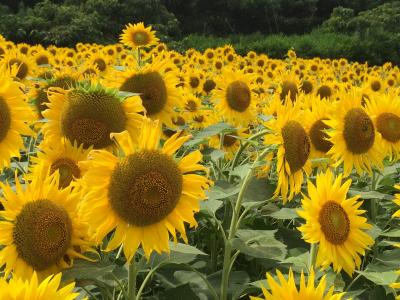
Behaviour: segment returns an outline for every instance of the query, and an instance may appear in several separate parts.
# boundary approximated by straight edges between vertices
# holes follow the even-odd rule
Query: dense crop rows
[[[291,300],[296,299],[400,299],[396,294],[400,251],[397,247],[400,234],[399,158],[400,152],[400,69],[390,63],[377,66],[348,62],[344,59],[301,59],[290,49],[285,60],[270,59],[266,54],[248,53],[241,57],[230,45],[201,52],[189,50],[183,55],[170,50],[157,39],[154,31],[140,23],[127,26],[121,35],[121,45],[77,44],[75,49],[0,42],[0,144],[1,192],[0,231],[1,299],[246,299]]]

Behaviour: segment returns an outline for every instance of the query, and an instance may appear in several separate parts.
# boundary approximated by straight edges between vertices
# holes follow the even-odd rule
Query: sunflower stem
[[[312,243],[310,246],[310,250],[309,265],[309,269],[310,271],[314,269],[315,269],[316,260],[317,256],[317,251],[318,247],[317,243]]]
[[[377,210],[377,207],[378,209],[376,199],[371,199],[370,202],[370,213],[371,219],[375,225],[376,222]],[[371,191],[375,191],[376,189],[377,179],[376,172],[377,171],[373,170],[371,182]]]
[[[141,58],[140,51],[140,47],[138,47],[137,50],[138,62],[138,66],[141,67]]]
[[[232,171],[234,170],[238,163],[240,157],[243,152],[251,143],[251,141],[256,139],[264,135],[270,131],[271,130],[265,129],[255,134],[248,138],[246,142],[242,144],[236,153],[231,166],[231,171],[229,175],[229,182],[232,183],[233,179]]]
[[[136,267],[135,255],[131,260],[129,264],[128,273],[128,300],[136,300],[136,283],[138,270]]]
[[[228,296],[228,290],[229,278],[230,272],[232,268],[232,261],[236,258],[232,256],[232,239],[236,236],[236,232],[239,228],[237,224],[239,217],[243,199],[253,175],[255,169],[258,163],[270,150],[269,148],[266,148],[256,159],[253,163],[242,183],[233,211],[227,240],[225,242],[224,256],[223,265],[221,287],[220,291],[221,295],[220,300],[226,300]],[[237,256],[239,253],[234,255]]]

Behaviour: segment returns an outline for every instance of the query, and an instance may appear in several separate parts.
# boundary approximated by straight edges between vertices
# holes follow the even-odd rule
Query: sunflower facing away
[[[41,114],[49,120],[43,127],[44,137],[52,142],[59,143],[62,137],[66,138],[72,143],[77,142],[77,145],[82,145],[86,149],[92,146],[96,149],[108,147],[114,145],[109,136],[111,132],[120,132],[127,130],[134,138],[142,123],[143,116],[138,114],[144,110],[137,96],[131,97],[121,100],[113,90],[108,90],[98,85],[97,86],[81,87],[67,91],[59,89],[50,89],[49,94],[49,102],[46,106],[50,107]]]
[[[3,194],[1,202],[5,209],[0,214],[3,219],[0,223],[1,237],[0,242],[4,247],[0,252],[0,265],[5,266],[6,277],[12,271],[15,275],[26,279],[31,277],[35,270],[41,279],[60,270],[71,266],[74,258],[86,258],[82,253],[89,249],[90,243],[87,237],[87,227],[78,213],[78,205],[80,201],[80,194],[72,190],[72,188],[59,189],[59,176],[58,172],[48,177],[49,172],[44,172],[40,170],[35,175],[30,183],[26,183],[24,189],[16,176],[15,181],[15,192],[9,184],[0,183]]]
[[[6,300],[21,300],[25,299],[34,300],[47,300],[51,299],[64,300],[71,300],[78,299],[79,293],[74,293],[75,282],[73,282],[59,289],[60,286],[62,274],[52,275],[49,276],[40,283],[35,271],[29,280],[25,280],[13,277],[8,283],[4,278],[0,278],[0,298]]]
[[[351,184],[351,178],[342,184],[342,174],[335,178],[329,168],[325,174],[319,173],[316,179],[316,186],[308,180],[308,197],[304,195],[302,202],[302,209],[297,212],[307,223],[297,228],[302,232],[304,240],[309,243],[319,243],[316,265],[325,268],[332,264],[335,271],[339,273],[342,269],[351,276],[355,269],[360,267],[361,261],[361,256],[365,255],[365,251],[375,242],[365,231],[372,227],[362,215],[366,211],[359,209],[363,201],[357,201],[360,196],[357,196],[347,199],[346,195]]]
[[[303,182],[303,171],[307,174],[311,174],[311,163],[309,159],[311,145],[310,140],[301,122],[301,112],[298,102],[294,103],[287,101],[283,104],[279,103],[277,107],[277,118],[269,121],[265,124],[267,128],[271,129],[272,133],[266,135],[264,141],[265,145],[278,145],[277,160],[278,183],[274,196],[281,195],[284,202],[293,199],[294,196],[299,193]]]
[[[221,117],[231,124],[235,126],[245,127],[256,118],[255,109],[256,105],[255,101],[256,97],[252,92],[251,75],[241,73],[230,70],[226,70],[216,81],[216,87],[213,91],[212,97],[216,103],[215,108]]]
[[[86,219],[90,220],[91,233],[99,244],[109,232],[115,229],[113,237],[108,244],[107,250],[112,250],[123,244],[123,249],[127,260],[131,259],[141,243],[147,258],[154,250],[159,253],[169,250],[169,233],[176,239],[176,230],[187,243],[184,222],[193,227],[197,224],[193,216],[199,209],[199,201],[206,198],[204,191],[209,187],[210,181],[205,177],[196,173],[208,171],[205,167],[199,164],[202,158],[201,152],[197,151],[192,152],[186,156],[178,159],[172,156],[191,136],[181,136],[177,133],[167,140],[160,150],[159,143],[161,133],[158,121],[145,120],[139,137],[138,144],[134,144],[126,131],[118,134],[112,134],[115,141],[124,153],[123,157],[119,158],[103,150],[93,150],[89,155],[89,160],[78,164],[87,170],[82,180],[83,189],[85,196],[82,208]]]
[[[120,41],[125,45],[134,49],[142,47],[147,47],[152,45],[156,45],[159,39],[155,35],[155,31],[152,31],[152,26],[145,27],[142,21],[134,25],[130,24],[127,25],[120,37]]]
[[[307,283],[304,273],[301,273],[300,284],[299,288],[296,287],[295,279],[292,271],[290,268],[288,278],[287,280],[279,270],[276,271],[279,282],[278,282],[267,272],[267,281],[269,288],[269,290],[262,286],[263,295],[265,300],[336,300],[340,300],[346,293],[334,293],[334,285],[326,292],[326,275],[322,276],[317,286],[315,286],[315,275],[314,270],[311,270]],[[254,297],[250,297],[251,300],[262,300],[262,298]]]
[[[341,100],[337,102],[334,111],[330,116],[330,120],[325,120],[324,123],[333,129],[328,132],[329,140],[333,145],[327,153],[336,161],[335,168],[343,163],[344,175],[348,176],[354,167],[359,175],[364,171],[371,173],[372,166],[381,167],[382,165],[383,152],[380,148],[382,144],[381,134],[377,131],[371,118],[361,105],[361,97],[354,91],[345,93],[341,93],[340,98]]]
[[[12,80],[4,68],[0,68],[0,170],[9,165],[11,157],[20,157],[20,152],[18,151],[24,147],[21,135],[31,135],[33,134],[28,125],[29,122],[33,121],[34,117],[29,105],[25,101],[25,96],[22,90],[22,85]]]

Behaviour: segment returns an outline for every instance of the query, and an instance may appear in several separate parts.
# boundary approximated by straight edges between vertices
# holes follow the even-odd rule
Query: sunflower
[[[34,60],[37,66],[41,66],[42,67],[48,65],[52,65],[53,63],[53,57],[51,53],[47,51],[43,50],[40,51],[34,55]]]
[[[183,90],[181,94],[182,95],[183,105],[183,112],[182,114],[185,118],[190,119],[203,113],[201,99],[195,96],[194,94],[187,90]]]
[[[82,207],[83,213],[90,222],[92,234],[99,244],[110,231],[116,230],[106,249],[111,251],[122,244],[127,261],[131,259],[141,244],[147,257],[155,250],[159,253],[169,250],[169,233],[176,239],[176,230],[187,243],[184,222],[194,227],[196,223],[193,214],[199,210],[199,200],[206,198],[204,190],[208,188],[210,181],[204,176],[195,173],[208,170],[199,163],[203,157],[199,151],[195,151],[177,160],[172,156],[191,136],[180,136],[179,132],[166,141],[160,150],[159,146],[160,132],[159,122],[146,119],[144,123],[138,141],[138,145],[134,145],[127,131],[112,136],[125,155],[119,158],[103,150],[98,150],[90,152],[90,160],[79,163],[87,170],[82,181],[83,191],[87,191]]]
[[[69,300],[78,299],[79,293],[74,293],[75,281],[59,289],[62,275],[61,273],[49,276],[39,283],[37,275],[35,271],[28,281],[23,279],[14,277],[8,282],[3,278],[0,279],[0,298],[7,300],[18,300],[22,299],[37,300],[46,300],[50,299]]]
[[[372,95],[366,102],[366,111],[372,118],[372,120],[377,131],[381,134],[382,138],[379,146],[385,154],[388,154],[391,159],[399,157],[400,151],[400,96],[393,93],[384,93],[386,94]]]
[[[9,184],[0,183],[3,194],[1,201],[4,208],[0,215],[3,219],[0,223],[0,230],[2,234],[0,244],[4,246],[0,252],[0,265],[5,267],[6,276],[12,272],[16,275],[23,278],[30,278],[34,271],[38,272],[39,277],[43,278],[60,270],[71,266],[74,258],[86,258],[82,253],[89,249],[90,243],[87,237],[87,225],[82,222],[78,212],[78,206],[80,202],[80,194],[73,191],[71,187],[59,190],[59,173],[57,172],[50,176],[48,171],[41,170],[32,176],[32,181],[23,186],[15,175],[15,192]]]
[[[51,80],[47,80],[45,84],[39,88],[33,91],[32,96],[33,101],[32,101],[36,108],[40,119],[43,118],[42,112],[47,109],[47,104],[49,101],[47,92],[49,88],[56,87],[67,90],[77,86],[78,80],[67,72],[63,74],[52,76]]]
[[[222,149],[220,150],[223,150],[227,159],[232,159],[239,148],[241,144],[241,139],[245,139],[249,136],[248,132],[250,131],[246,128],[247,129],[234,130],[223,135],[223,139],[222,144],[221,144],[221,135],[217,135],[210,138],[209,145],[211,147],[216,149],[220,149],[220,146],[222,145]]]
[[[342,184],[342,174],[335,178],[329,168],[325,174],[319,173],[316,179],[316,186],[308,180],[308,197],[304,195],[302,202],[302,209],[297,212],[307,223],[297,228],[302,232],[304,240],[309,243],[319,243],[319,247],[316,261],[316,265],[325,268],[332,264],[335,271],[339,273],[342,269],[351,276],[356,268],[359,269],[361,262],[361,256],[365,255],[365,251],[375,242],[365,231],[372,227],[362,215],[366,211],[359,209],[363,202],[358,200],[360,195],[347,199],[346,196],[351,184],[351,178]]]
[[[304,110],[304,126],[310,138],[311,144],[310,158],[315,158],[326,157],[326,153],[332,148],[333,144],[328,140],[329,136],[327,135],[326,131],[330,129],[324,122],[324,121],[329,119],[329,117],[332,112],[332,105],[329,101],[321,100],[317,97],[313,96],[308,96],[311,107]]]
[[[308,135],[301,122],[301,113],[299,104],[288,101],[281,103],[276,107],[276,118],[269,121],[265,124],[267,128],[271,129],[272,133],[266,135],[263,142],[268,145],[278,145],[277,160],[278,183],[274,196],[281,195],[284,202],[293,199],[294,195],[299,193],[303,182],[303,171],[308,175],[311,171],[311,163],[309,159],[311,143]]]
[[[152,45],[156,45],[159,39],[155,35],[155,31],[152,31],[152,26],[145,27],[142,21],[134,25],[129,23],[123,31],[123,32],[120,36],[121,43],[125,45],[134,49],[142,47],[148,47]]]
[[[31,175],[36,174],[36,170],[40,169],[45,170],[50,169],[50,173],[52,174],[58,170],[60,175],[59,182],[60,188],[64,188],[68,186],[83,175],[83,170],[79,169],[78,162],[81,161],[86,160],[91,148],[87,149],[83,149],[83,143],[78,148],[77,142],[71,143],[68,139],[63,139],[59,142],[50,144],[45,140],[38,146],[39,151],[37,153],[37,157],[31,157],[32,164],[31,169],[31,173],[27,173],[27,178],[31,178]]]
[[[306,300],[340,300],[346,293],[334,293],[334,286],[330,286],[330,290],[326,291],[326,279],[327,275],[322,276],[317,286],[315,286],[315,273],[312,269],[310,273],[306,284],[305,274],[301,271],[300,286],[299,290],[296,286],[295,279],[292,271],[290,268],[288,279],[286,279],[280,271],[276,270],[279,281],[278,283],[268,272],[266,275],[270,292],[264,286],[262,289],[265,300],[297,300],[301,299]],[[249,296],[251,300],[262,300],[262,298]]]
[[[139,98],[135,96],[127,98],[122,101],[118,96],[114,90],[106,89],[99,85],[92,86],[79,86],[75,89],[67,91],[60,89],[49,89],[49,97],[48,109],[43,112],[43,116],[47,118],[48,122],[43,127],[45,138],[58,143],[62,137],[66,137],[71,143],[77,142],[78,145],[82,144],[85,149],[92,146],[96,149],[108,147],[114,145],[109,136],[111,132],[120,132],[127,130],[135,137],[139,128],[140,128],[143,116],[139,114],[143,109]]]
[[[2,62],[5,66],[11,70],[13,75],[19,80],[23,80],[33,73],[34,65],[30,57],[23,55],[16,51],[8,51],[4,56]]]
[[[326,153],[331,156],[334,161],[336,161],[335,166],[336,167],[343,163],[344,167],[344,175],[348,177],[354,166],[359,175],[364,171],[371,173],[372,166],[382,167],[382,159],[384,154],[380,146],[382,142],[381,134],[377,131],[371,118],[361,105],[361,98],[356,91],[341,92],[340,99],[336,104],[329,120],[323,122],[333,130],[327,132],[329,136],[329,140],[334,146]]]
[[[18,151],[24,147],[23,140],[21,135],[31,135],[33,134],[28,125],[29,122],[33,121],[34,117],[29,106],[25,101],[25,96],[23,92],[23,86],[19,83],[13,81],[10,76],[8,71],[2,67],[0,70],[0,158],[0,170],[9,165],[11,157],[20,157],[20,152]]]
[[[223,119],[235,126],[240,126],[245,127],[256,118],[255,111],[256,104],[255,101],[255,96],[252,91],[254,85],[250,82],[253,76],[239,72],[235,72],[231,70],[225,70],[216,81],[216,87],[213,91],[212,97],[216,103],[215,108]]]
[[[285,102],[289,99],[293,102],[295,102],[299,93],[299,92],[302,88],[300,80],[298,78],[299,76],[293,71],[289,72],[281,73],[280,78],[280,82],[279,86],[276,91],[276,94],[279,98],[281,102]]]
[[[146,116],[154,120],[158,119],[166,125],[172,127],[171,118],[175,108],[179,106],[181,101],[179,91],[176,87],[178,84],[178,80],[175,74],[176,73],[170,69],[174,69],[168,60],[163,60],[160,58],[155,58],[152,63],[147,64],[139,70],[131,68],[120,74],[120,78],[117,83],[120,91],[135,93],[139,93],[144,107],[146,111]]]

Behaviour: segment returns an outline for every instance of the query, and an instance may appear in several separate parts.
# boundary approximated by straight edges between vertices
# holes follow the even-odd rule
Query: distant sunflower
[[[0,298],[6,300],[19,300],[23,299],[36,300],[47,300],[51,299],[66,300],[71,300],[78,299],[80,293],[74,293],[75,281],[61,288],[60,287],[62,272],[55,275],[50,275],[41,282],[39,280],[35,271],[28,281],[14,276],[8,283],[4,278],[0,278]]]
[[[400,152],[400,95],[396,95],[395,93],[383,93],[385,94],[371,95],[370,99],[366,101],[366,112],[371,116],[377,131],[381,134],[382,138],[379,146],[383,152],[391,158],[398,159]]]
[[[328,132],[329,140],[334,146],[326,153],[336,161],[335,165],[336,167],[343,163],[344,165],[344,175],[348,177],[354,166],[359,175],[364,171],[371,172],[372,166],[382,167],[383,150],[380,149],[382,142],[381,134],[377,131],[371,118],[360,104],[361,100],[357,93],[351,91],[340,94],[340,99],[334,108],[334,112],[330,115],[330,119],[323,122],[333,129]]]
[[[317,286],[315,286],[315,274],[314,270],[311,270],[307,282],[303,272],[301,272],[300,285],[299,290],[296,286],[295,278],[294,277],[293,272],[290,268],[288,279],[286,279],[280,271],[276,269],[277,276],[280,282],[278,282],[267,272],[267,282],[269,287],[269,291],[264,287],[262,287],[263,294],[266,300],[340,300],[346,293],[334,293],[334,286],[330,286],[330,290],[326,291],[326,275],[322,276]],[[249,296],[251,300],[262,300],[262,298]]]
[[[50,173],[52,174],[58,170],[60,175],[59,182],[60,188],[64,188],[68,186],[77,179],[81,178],[83,174],[82,170],[79,168],[78,163],[80,161],[86,160],[91,148],[87,149],[83,149],[83,143],[78,148],[76,141],[72,144],[68,139],[63,139],[56,143],[50,143],[45,140],[38,146],[39,151],[37,153],[37,157],[31,157],[32,165],[31,167],[32,173],[27,174],[28,178],[36,174],[35,170],[39,169],[46,170],[50,169]]]
[[[222,146],[222,150],[223,150],[227,159],[232,159],[239,148],[241,144],[241,139],[245,139],[249,136],[248,132],[250,131],[246,128],[246,129],[235,130],[232,132],[224,134],[223,136],[222,145],[221,143],[221,135],[218,135],[211,137],[209,142],[209,146],[214,148],[216,149],[220,149],[221,144]]]
[[[15,176],[15,188],[7,184],[0,183],[3,194],[1,201],[4,208],[0,215],[3,219],[0,223],[0,230],[2,234],[0,242],[4,247],[0,252],[0,265],[5,266],[6,276],[12,272],[17,276],[27,279],[36,271],[41,279],[73,265],[73,258],[86,258],[82,253],[89,249],[86,224],[82,222],[78,212],[78,205],[81,200],[79,193],[72,191],[71,187],[59,190],[59,174],[55,173],[51,176],[44,176],[45,172],[40,171],[35,174],[32,181],[23,186]]]
[[[126,27],[123,32],[120,36],[120,41],[125,45],[134,49],[142,47],[148,47],[152,45],[156,45],[159,39],[155,35],[155,31],[152,31],[152,26],[145,27],[143,22],[141,22],[133,25],[131,24],[126,25]]]
[[[2,62],[7,68],[11,70],[13,75],[19,80],[23,80],[33,73],[34,65],[34,63],[30,57],[23,55],[18,52],[14,51],[8,51],[4,56]]]
[[[0,170],[9,165],[11,157],[20,157],[20,151],[24,146],[21,135],[32,135],[33,133],[29,128],[28,124],[33,121],[34,117],[31,109],[25,101],[26,96],[23,92],[23,86],[19,83],[13,81],[10,76],[8,71],[3,68],[0,68]]]
[[[139,70],[133,69],[128,69],[121,74],[117,84],[119,85],[119,90],[122,91],[140,94],[140,98],[145,109],[147,117],[148,117],[154,120],[158,119],[166,125],[172,127],[171,118],[175,108],[179,106],[181,101],[179,91],[176,87],[178,83],[178,80],[173,71],[169,71],[170,65],[170,61],[157,58],[151,63],[147,64]]]
[[[356,196],[351,198],[346,197],[348,191],[351,184],[351,178],[342,184],[343,175],[335,177],[329,169],[324,173],[318,173],[315,185],[308,180],[308,197],[304,195],[302,202],[302,209],[298,210],[298,214],[305,219],[306,223],[298,228],[303,234],[303,239],[309,243],[319,243],[316,265],[325,268],[332,264],[335,271],[339,273],[342,269],[351,276],[356,268],[359,269],[361,262],[361,256],[365,255],[365,251],[375,242],[365,231],[372,227],[362,215],[366,212],[359,209],[363,202],[358,200],[360,196]]]
[[[255,109],[256,105],[255,100],[256,98],[252,91],[253,87],[251,80],[251,75],[240,73],[242,72],[235,72],[231,70],[225,70],[216,80],[216,87],[213,91],[212,97],[216,103],[215,108],[221,117],[233,125],[245,127],[256,118]]]
[[[278,184],[275,192],[275,196],[281,195],[284,202],[293,199],[294,196],[299,193],[304,179],[303,171],[307,174],[311,174],[311,163],[309,159],[311,144],[310,139],[302,124],[300,106],[296,103],[293,104],[291,101],[287,101],[283,104],[279,104],[276,108],[276,118],[269,121],[264,125],[273,132],[266,135],[264,139],[266,145],[278,145],[277,160]]]
[[[65,136],[73,144],[75,140],[79,146],[81,143],[85,149],[92,146],[96,149],[112,146],[113,142],[110,138],[110,133],[115,132],[120,132],[127,130],[135,137],[141,125],[143,116],[138,114],[144,110],[137,96],[131,97],[121,100],[114,90],[108,90],[98,85],[86,87],[80,86],[74,89],[68,91],[57,89],[50,89],[49,94],[49,98],[48,109],[41,114],[49,120],[43,127],[45,138],[57,143]]]
[[[204,191],[211,184],[206,177],[195,173],[207,171],[205,167],[199,164],[202,158],[200,151],[195,151],[177,160],[173,158],[174,154],[191,136],[181,136],[178,132],[165,142],[160,150],[159,143],[161,133],[158,121],[146,120],[142,128],[137,145],[133,144],[127,131],[112,135],[115,141],[123,151],[125,156],[119,158],[103,150],[91,151],[89,161],[81,162],[80,166],[87,170],[82,181],[83,189],[85,196],[82,208],[83,213],[90,222],[91,230],[93,236],[99,244],[107,234],[115,229],[115,232],[106,249],[113,250],[122,244],[126,260],[131,260],[137,249],[141,244],[147,257],[154,251],[158,252],[169,251],[169,233],[176,239],[176,230],[180,233],[181,237],[187,242],[184,223],[195,226],[194,212],[199,211],[199,201],[206,198]]]

